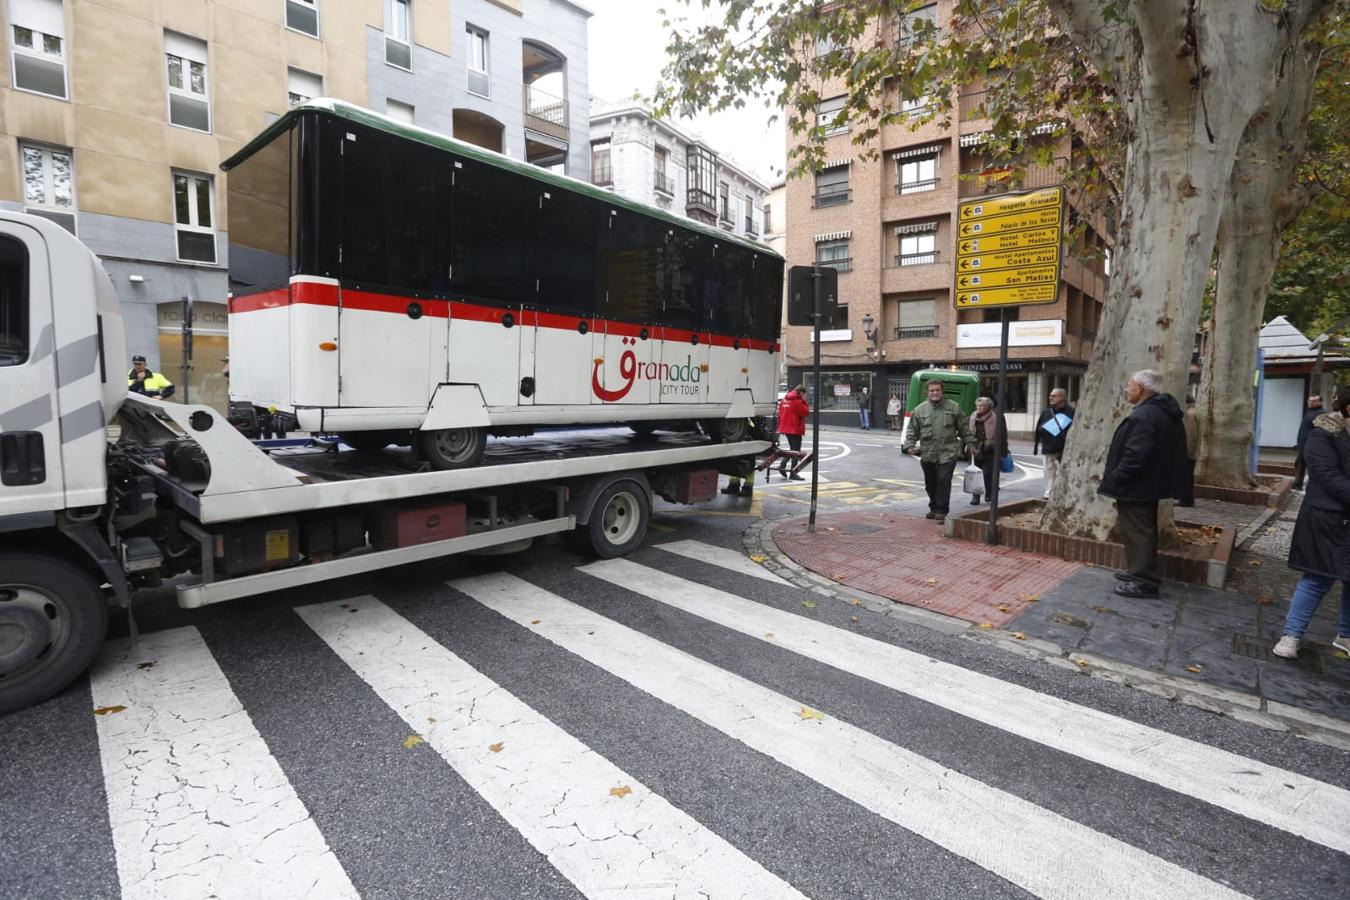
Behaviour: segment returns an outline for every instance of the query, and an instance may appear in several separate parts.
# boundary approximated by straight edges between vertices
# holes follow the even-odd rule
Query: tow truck
[[[697,434],[657,435],[608,429],[492,441],[480,466],[435,471],[407,451],[360,452],[337,444],[275,450],[254,444],[211,407],[163,401],[128,392],[121,367],[127,344],[114,286],[96,256],[67,231],[41,217],[0,211],[0,715],[58,694],[90,665],[105,638],[111,605],[129,608],[137,590],[170,583],[181,607],[192,608],[409,563],[471,552],[517,553],[547,535],[560,535],[580,550],[602,558],[625,555],[643,542],[655,497],[688,504],[714,498],[719,473],[747,475],[767,441],[716,442]]]

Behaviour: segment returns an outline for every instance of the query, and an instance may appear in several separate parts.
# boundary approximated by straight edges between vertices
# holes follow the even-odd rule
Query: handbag
[[[1009,452],[1000,459],[999,467],[1001,472],[1006,474],[1014,472],[1014,462],[1012,454]]]
[[[982,469],[973,463],[973,452],[970,463],[963,471],[963,491],[973,495],[980,495],[984,493],[984,482]]]

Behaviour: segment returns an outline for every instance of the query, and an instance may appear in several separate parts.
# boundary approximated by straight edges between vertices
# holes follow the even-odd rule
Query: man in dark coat
[[[1334,411],[1316,417],[1306,439],[1304,455],[1310,477],[1306,495],[1301,505],[1291,541],[1289,566],[1304,573],[1292,596],[1283,635],[1273,649],[1275,655],[1291,659],[1296,658],[1301,640],[1315,611],[1337,581],[1341,581],[1342,588],[1338,635],[1332,642],[1335,648],[1350,654],[1350,597],[1346,586],[1350,579],[1350,415],[1350,385],[1338,389],[1333,401]]]
[[[1043,498],[1048,499],[1052,491],[1069,430],[1076,412],[1074,407],[1067,402],[1067,393],[1063,388],[1057,387],[1049,392],[1049,406],[1041,412],[1035,427],[1032,454],[1043,454],[1044,472],[1044,483]]]
[[[1098,493],[1116,499],[1118,535],[1125,548],[1127,571],[1118,573],[1115,593],[1128,597],[1158,597],[1161,580],[1158,557],[1157,509],[1159,500],[1182,498],[1186,489],[1186,446],[1182,410],[1172,395],[1162,392],[1162,377],[1154,370],[1139,370],[1127,380],[1124,394],[1136,408],[1119,425],[1113,437]]]
[[[1299,491],[1304,490],[1305,478],[1307,469],[1304,453],[1304,447],[1315,419],[1327,412],[1323,405],[1321,395],[1313,394],[1308,397],[1306,410],[1297,434],[1296,443],[1295,471],[1293,489]]]

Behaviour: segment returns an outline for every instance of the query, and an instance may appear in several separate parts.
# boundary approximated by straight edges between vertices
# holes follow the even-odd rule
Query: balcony
[[[851,271],[851,257],[825,260],[818,259],[814,264],[818,267],[830,267],[841,273]]]
[[[564,141],[569,139],[568,122],[568,103],[562,98],[527,84],[524,88],[523,102],[524,106],[525,127],[536,132]]]
[[[898,254],[895,258],[896,261],[895,266],[912,266],[932,264],[938,262],[940,258],[940,251],[935,250],[921,253],[903,254]]]
[[[602,162],[598,161],[593,162],[591,173],[591,182],[596,185],[601,186],[609,186],[613,184],[612,173],[612,168],[608,159],[606,159]]]
[[[674,196],[674,188],[673,179],[664,172],[658,171],[654,173],[654,188],[656,192],[672,197]]]
[[[813,197],[813,207],[817,208],[842,204],[850,202],[851,192],[849,185],[845,183],[843,184],[821,186]]]
[[[958,187],[959,198],[976,197],[1018,190],[1052,186],[1061,183],[1069,163],[1068,157],[1056,157],[1047,164],[1029,164],[1022,173],[1017,173],[1011,165],[1006,165],[963,172]]]
[[[744,222],[744,232],[747,236],[754,237],[758,237],[758,232],[754,224],[753,218],[747,215]]]
[[[895,340],[926,338],[938,337],[938,326],[935,324],[931,325],[911,326],[897,326],[895,329]]]
[[[940,178],[935,177],[930,179],[908,182],[900,182],[896,184],[895,189],[896,194],[901,195],[931,191],[936,190],[940,183]]]

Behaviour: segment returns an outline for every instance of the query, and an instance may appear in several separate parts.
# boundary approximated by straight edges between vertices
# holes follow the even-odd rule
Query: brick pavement
[[[894,511],[870,511],[819,515],[815,534],[808,532],[805,518],[790,521],[774,529],[773,538],[780,550],[800,565],[850,587],[969,621],[1002,626],[1060,583],[1081,568],[1081,564],[1001,547],[990,547],[944,538],[941,525],[931,520]]]

